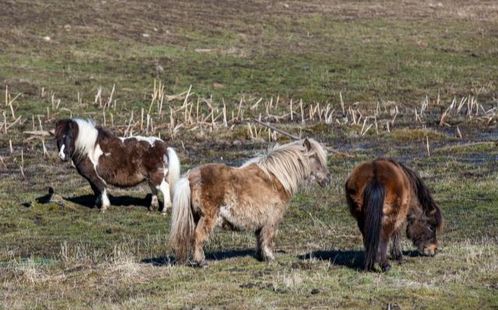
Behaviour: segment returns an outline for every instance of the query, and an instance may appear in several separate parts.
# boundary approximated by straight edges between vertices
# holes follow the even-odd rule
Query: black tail
[[[363,232],[365,252],[365,259],[364,268],[368,271],[373,270],[378,250],[383,212],[383,208],[385,195],[385,190],[383,185],[379,182],[375,178],[366,186],[363,194],[364,214],[364,221]]]

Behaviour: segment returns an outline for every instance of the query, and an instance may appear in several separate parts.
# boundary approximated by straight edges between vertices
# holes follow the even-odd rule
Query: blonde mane
[[[315,153],[319,159],[320,163],[326,167],[326,153],[322,146],[316,141],[312,139],[308,139],[312,149],[308,151],[304,144],[304,140],[300,140],[283,145],[277,145],[267,154],[253,158],[244,163],[241,168],[245,167],[251,164],[255,164],[268,175],[274,175],[288,193],[292,195],[298,191],[299,185],[311,175],[311,168],[309,159],[309,155]]]

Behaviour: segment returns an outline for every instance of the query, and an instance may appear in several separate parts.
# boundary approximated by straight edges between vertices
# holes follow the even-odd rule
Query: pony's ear
[[[307,139],[309,138],[305,138],[303,144],[306,148],[308,152],[309,151],[312,149],[312,146],[309,140]]]

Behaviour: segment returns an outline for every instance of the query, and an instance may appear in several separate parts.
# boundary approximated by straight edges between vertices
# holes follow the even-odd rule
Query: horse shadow
[[[250,256],[256,259],[256,257],[254,249],[236,249],[238,250],[216,251],[212,252],[208,252],[205,254],[206,260],[211,261],[219,261],[233,258]],[[143,259],[141,262],[146,264],[150,264],[154,266],[170,266],[175,264],[177,262],[173,256],[159,256],[161,257],[147,258]]]
[[[152,199],[152,194],[149,193],[143,198],[128,196],[118,196],[108,195],[112,206],[137,206],[144,207],[148,208],[150,206]],[[96,199],[95,195],[90,195],[85,195],[69,197],[63,197],[63,199],[82,206],[89,208],[95,208],[95,203]]]
[[[256,258],[255,250],[253,249],[237,249],[237,250],[215,251],[206,253],[206,259],[211,260],[224,260],[233,258],[250,256],[251,257]]]
[[[337,250],[325,251],[321,250],[319,251],[314,251],[304,254],[298,256],[299,259],[303,260],[316,259],[325,261],[329,261],[332,265],[339,266],[344,266],[358,271],[363,269],[364,254],[363,251],[347,250]]]
[[[348,268],[359,271],[363,270],[364,256],[364,252],[357,250],[333,250],[329,251],[315,251],[304,254],[297,257],[302,260],[316,259],[325,261],[329,261],[332,265],[348,267]],[[404,257],[419,257],[424,256],[416,250],[410,250],[406,251],[402,251]]]
[[[141,263],[153,265],[151,266],[171,266],[175,264],[175,260],[173,257],[167,256],[159,256],[161,257],[145,258],[141,260]]]
[[[425,256],[418,251],[416,250],[408,250],[406,251],[402,251],[404,257],[423,257]]]

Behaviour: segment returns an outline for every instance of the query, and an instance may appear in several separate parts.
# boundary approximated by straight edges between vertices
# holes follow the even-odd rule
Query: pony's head
[[[327,157],[326,152],[323,146],[315,140],[306,138],[302,143],[306,150],[306,156],[309,160],[310,172],[310,177],[311,181],[316,181],[319,185],[323,187],[329,184],[331,179],[330,177],[330,173],[327,166]]]
[[[62,161],[66,161],[72,158],[75,151],[76,145],[76,139],[78,135],[78,125],[74,120],[70,119],[63,119],[56,122],[55,128],[55,137],[58,149],[58,154]]]
[[[75,118],[71,119],[65,119],[57,121],[55,129],[55,137],[61,160],[66,161],[71,159],[78,161],[86,155],[93,151],[98,137],[98,131],[95,125],[92,121]]]
[[[408,215],[407,236],[417,248],[420,254],[429,256],[433,256],[437,253],[438,247],[437,234],[440,230],[442,226],[442,217],[440,209],[436,205],[433,210],[429,211],[417,216],[413,214]]]
[[[441,230],[443,223],[442,212],[432,197],[431,193],[422,180],[414,171],[401,164],[400,164],[410,181],[412,187],[412,191],[416,196],[417,202],[414,209],[412,209],[407,219],[407,237],[412,240],[413,243],[421,254],[430,256],[434,256],[438,249],[437,233]]]

